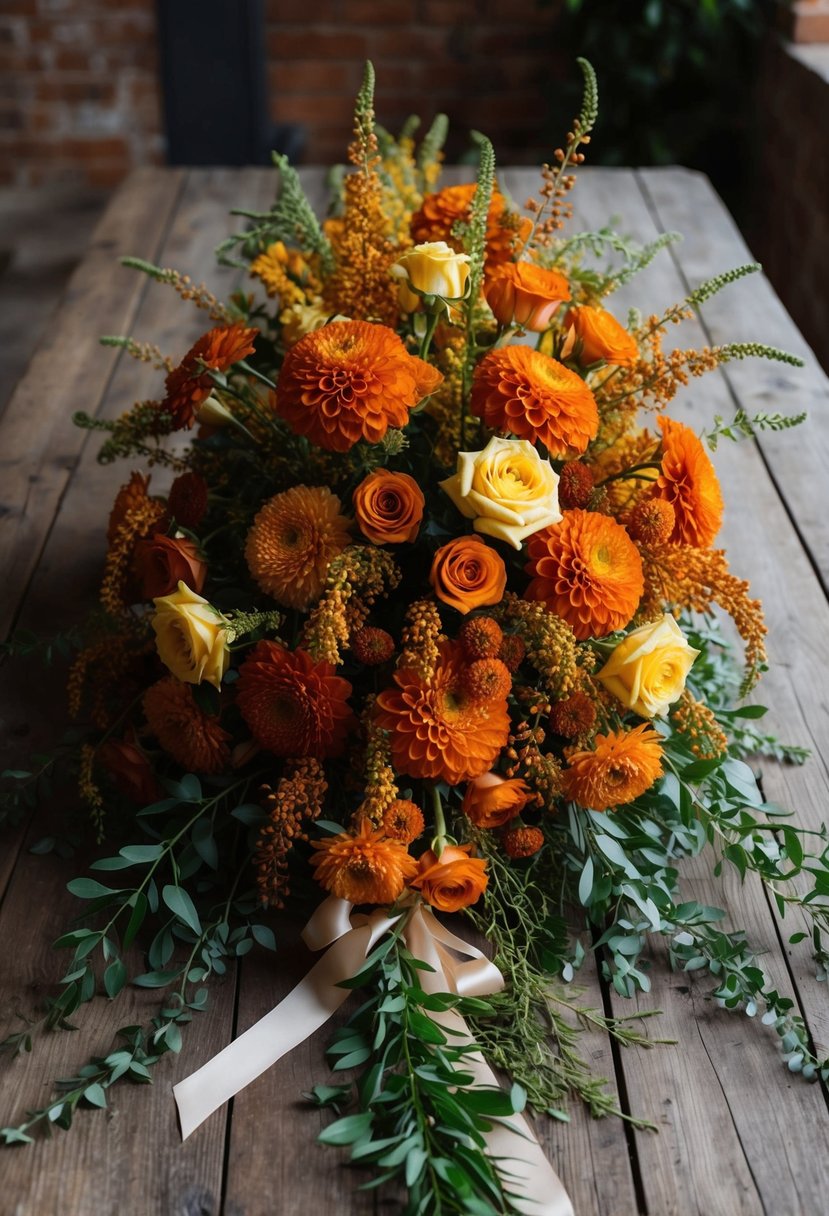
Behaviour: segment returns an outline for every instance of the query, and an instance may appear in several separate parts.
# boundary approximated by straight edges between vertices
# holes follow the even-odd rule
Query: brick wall
[[[799,47],[777,39],[771,41],[765,53],[758,96],[759,158],[759,183],[754,193],[755,205],[747,227],[747,239],[786,307],[822,363],[829,370],[829,216],[829,159],[826,154],[826,115],[829,110],[829,47]]]
[[[161,112],[157,81],[154,8],[152,0],[2,0],[0,7],[0,184],[30,186],[76,180],[94,186],[114,186],[134,165],[162,159]]]
[[[558,0],[396,0],[266,0],[267,44],[271,115],[276,122],[301,122],[307,134],[305,163],[342,160],[350,134],[351,109],[366,57],[376,63],[378,120],[394,131],[412,111],[428,122],[441,109],[449,114],[453,126],[448,152],[453,157],[467,146],[467,130],[477,126],[493,138],[498,153],[513,162],[532,163],[549,157],[549,106],[559,71],[575,69],[558,63],[552,33]],[[96,186],[113,186],[135,165],[163,160],[164,147],[153,0],[0,0],[0,184],[30,186],[75,180]]]

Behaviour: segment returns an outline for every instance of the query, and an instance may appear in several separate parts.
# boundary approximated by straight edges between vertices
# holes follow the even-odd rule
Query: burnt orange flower
[[[595,736],[595,750],[580,750],[570,753],[568,766],[562,774],[562,787],[564,796],[584,807],[596,810],[605,810],[629,803],[649,789],[662,774],[662,749],[659,734],[647,723],[631,730],[613,731]]]
[[[95,760],[105,769],[118,793],[136,805],[148,806],[164,795],[146,755],[139,747],[132,732],[128,732],[122,739],[109,738],[97,750]]]
[[[321,595],[330,561],[350,544],[347,518],[341,514],[341,501],[325,487],[296,486],[273,497],[259,511],[248,534],[245,547],[245,556],[250,572],[259,587],[278,602],[303,611],[317,601]]]
[[[446,846],[439,857],[430,849],[419,858],[419,873],[410,883],[411,887],[420,891],[425,901],[440,911],[455,912],[475,904],[487,887],[486,860],[469,856],[472,846]]]
[[[594,725],[596,718],[596,708],[588,694],[581,690],[576,690],[567,697],[559,701],[552,706],[549,718],[550,727],[556,734],[569,739],[575,739],[580,735],[586,734]]]
[[[492,829],[503,826],[517,816],[530,800],[532,796],[530,789],[522,779],[505,779],[490,771],[471,781],[467,786],[462,805],[462,810],[476,827],[487,829]]]
[[[208,486],[203,477],[194,471],[188,471],[177,477],[173,482],[168,495],[168,512],[181,527],[195,530],[201,522],[206,512],[208,503]]]
[[[312,844],[317,853],[311,860],[317,880],[325,890],[337,897],[355,904],[390,904],[401,895],[407,880],[417,872],[417,863],[400,841],[386,837],[383,830],[374,830],[369,819],[363,819],[356,834],[346,833]]]
[[[120,488],[117,494],[110,513],[107,531],[107,540],[109,545],[113,544],[120,529],[129,514],[147,503],[149,497],[147,492],[151,476],[135,471],[130,474],[130,479],[128,483]]]
[[[378,696],[376,720],[380,728],[389,732],[392,757],[397,772],[424,779],[442,779],[452,786],[477,776],[491,767],[507,740],[510,723],[505,698],[475,705],[463,689],[464,665],[460,646],[443,642],[435,669],[429,675],[410,668],[399,669],[393,677],[396,687],[384,691]]]
[[[196,703],[190,686],[169,675],[147,689],[143,699],[143,709],[150,729],[164,751],[186,770],[205,773],[219,773],[228,766],[230,758],[229,742],[231,737],[221,726],[218,716],[206,713]]]
[[[484,292],[486,300],[499,323],[504,326],[515,325],[532,332],[541,332],[548,328],[559,305],[572,297],[566,277],[555,270],[545,268],[530,262],[509,262],[498,266],[485,283]]]
[[[461,535],[437,550],[432,563],[429,578],[436,595],[441,601],[455,608],[464,615],[476,608],[499,603],[503,596],[506,584],[506,568],[501,557],[479,537],[474,535]]]
[[[580,461],[571,461],[564,464],[560,472],[559,485],[559,504],[562,510],[587,507],[593,494],[595,486],[594,476],[589,467]]]
[[[598,409],[591,390],[580,376],[549,356],[523,345],[513,345],[491,351],[483,358],[475,370],[470,400],[472,412],[482,419],[489,428],[534,442],[541,441],[554,458],[563,458],[583,453],[598,430]]]
[[[415,243],[444,241],[457,251],[462,251],[462,244],[453,232],[455,225],[468,220],[476,186],[475,182],[448,187],[424,197],[420,210],[413,215],[411,223],[411,235]],[[491,199],[487,221],[486,244],[486,264],[489,271],[499,264],[512,260],[515,248],[523,243],[531,230],[532,222],[529,218],[508,212],[505,197],[495,189]]]
[[[234,364],[253,352],[255,339],[260,331],[238,324],[216,327],[205,334],[191,347],[180,364],[166,376],[166,397],[161,405],[161,409],[172,416],[174,430],[192,427],[199,406],[209,396],[214,384],[209,371],[225,372]]]
[[[202,558],[195,543],[185,537],[171,537],[158,532],[154,537],[139,540],[136,546],[133,561],[133,571],[138,584],[140,597],[146,601],[174,593],[180,581],[196,593],[201,593],[207,576],[207,564]]]
[[[626,526],[633,540],[648,546],[662,545],[669,542],[676,528],[676,512],[671,502],[666,499],[657,497],[647,497],[639,501],[626,521]]]
[[[512,687],[511,673],[505,664],[499,658],[488,658],[472,661],[465,671],[463,689],[474,702],[479,703],[493,698],[498,699],[508,696]]]
[[[464,620],[458,635],[466,657],[471,661],[479,659],[498,657],[504,637],[501,627],[493,618],[485,616],[478,616]]]
[[[605,309],[585,305],[569,309],[564,324],[574,330],[577,345],[576,350],[578,361],[585,366],[601,361],[618,366],[629,367],[636,363],[639,357],[639,349],[635,338]]]
[[[527,572],[533,577],[524,595],[527,599],[544,601],[549,608],[569,624],[579,640],[602,636],[628,624],[635,612],[644,589],[643,567],[640,555],[623,526],[608,516],[578,509],[565,512],[562,522],[542,530],[529,538]]]
[[[404,473],[379,468],[367,475],[354,492],[353,505],[358,526],[365,537],[376,544],[413,542],[417,536],[422,519],[425,502],[424,495],[414,478]]]
[[[388,807],[384,813],[382,826],[386,835],[405,844],[409,844],[418,838],[423,832],[425,828],[424,816],[419,806],[408,799],[395,799]]]
[[[315,662],[306,652],[299,650],[292,652],[275,642],[263,640],[256,645],[242,664],[236,685],[238,706],[253,735],[262,746],[277,755],[295,758],[312,756],[320,760],[342,754],[347,735],[356,723],[348,701],[352,688],[348,681],[335,675],[333,665],[327,662]]]
[[[532,826],[520,826],[504,832],[501,839],[502,847],[507,856],[514,859],[530,857],[540,851],[544,844],[544,837],[542,832],[539,828]]]
[[[701,548],[710,546],[722,525],[723,501],[719,484],[713,465],[700,440],[689,427],[662,415],[658,420],[662,433],[663,455],[655,493],[673,505],[676,518],[671,541]]]
[[[305,336],[288,351],[279,374],[276,392],[272,396],[273,409],[296,431],[324,449],[344,452],[361,439],[373,444],[381,441],[389,427],[403,428],[408,422],[410,409],[436,389],[443,377],[440,372],[424,361],[409,354],[399,336],[386,326],[360,321],[333,322]]]
[[[353,634],[350,641],[351,649],[357,661],[368,666],[378,666],[387,662],[393,655],[395,648],[394,638],[386,631],[376,626],[364,626]]]

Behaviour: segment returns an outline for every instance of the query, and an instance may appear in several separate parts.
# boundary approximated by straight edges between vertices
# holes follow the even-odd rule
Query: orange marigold
[[[345,549],[351,540],[348,519],[341,514],[341,501],[325,487],[296,486],[271,498],[259,511],[247,536],[245,554],[249,570],[260,588],[280,603],[303,611],[320,598],[331,560]]]
[[[474,703],[479,703],[493,699],[500,699],[509,695],[512,685],[511,674],[505,664],[498,658],[487,658],[473,661],[466,670],[463,683],[464,690]]]
[[[559,504],[562,510],[577,508],[586,508],[594,492],[595,482],[593,474],[588,466],[580,461],[568,461],[561,470],[558,489],[559,493]]]
[[[372,626],[364,626],[356,631],[351,638],[350,643],[352,651],[357,661],[367,666],[378,666],[383,664],[391,658],[395,649],[394,639],[386,630]]]
[[[211,393],[213,386],[210,370],[224,372],[254,351],[254,340],[260,332],[255,328],[248,328],[239,323],[212,329],[202,336],[189,350],[180,364],[166,376],[166,396],[160,407],[162,411],[172,416],[174,430],[192,427],[199,406]]]
[[[419,806],[409,799],[395,799],[385,811],[382,824],[383,830],[388,837],[398,840],[405,844],[411,843],[421,835],[425,828],[424,816]]]
[[[457,251],[462,251],[462,245],[453,232],[455,225],[468,220],[477,183],[467,183],[448,187],[424,197],[420,210],[413,215],[411,222],[411,234],[415,243],[444,240]],[[523,243],[531,230],[532,222],[528,217],[522,217],[508,211],[505,197],[494,189],[491,200],[487,220],[486,245],[486,267],[489,272],[499,264],[512,260],[515,246]]]
[[[656,495],[672,504],[676,515],[675,527],[669,540],[701,548],[709,546],[716,536],[722,523],[723,501],[719,484],[713,465],[700,440],[688,426],[663,416],[657,419],[662,432],[663,453],[660,472],[656,485]]]
[[[369,819],[363,819],[356,834],[344,833],[329,839],[313,843],[316,854],[311,860],[317,880],[325,890],[354,904],[390,904],[400,896],[407,880],[413,877],[417,871],[417,863],[400,841],[386,837],[383,831],[374,829]]]
[[[573,739],[590,731],[596,721],[596,708],[590,697],[583,690],[577,690],[552,706],[549,717],[550,729],[564,738]]]
[[[408,422],[410,409],[436,389],[443,375],[426,362],[408,353],[400,337],[386,326],[363,321],[337,321],[306,335],[287,352],[272,399],[273,408],[297,432],[326,450],[345,452],[361,439],[374,444],[383,439],[389,427],[403,428]]]
[[[555,459],[583,453],[598,431],[598,410],[592,391],[580,376],[549,356],[523,345],[512,345],[489,352],[476,367],[470,398],[471,411],[491,429],[512,434],[532,442],[541,441]]]
[[[509,731],[509,719],[505,697],[482,703],[474,703],[464,688],[465,666],[460,647],[456,644],[443,642],[437,662],[431,673],[405,667],[394,674],[395,687],[384,691],[377,698],[377,724],[389,733],[392,758],[398,773],[429,780],[442,779],[452,786],[477,776],[491,767],[506,742]]]
[[[478,616],[465,619],[457,636],[469,661],[480,659],[499,657],[499,651],[504,639],[503,631],[498,623],[489,616]]]
[[[110,513],[107,531],[107,544],[112,545],[116,538],[120,529],[128,517],[135,509],[143,506],[148,500],[148,491],[150,476],[134,470],[130,475],[130,479],[128,483],[120,488],[117,494]]]
[[[316,662],[302,649],[292,652],[275,642],[263,640],[256,645],[242,664],[236,685],[238,706],[253,735],[264,748],[278,755],[296,758],[310,756],[322,759],[342,754],[347,735],[356,722],[347,700],[353,689],[348,681],[335,675],[333,665],[327,662]]]
[[[576,750],[568,756],[568,767],[562,774],[562,788],[565,797],[587,808],[601,811],[629,803],[649,789],[662,774],[662,749],[659,734],[646,723],[631,730],[611,731],[604,735],[597,733],[594,750]]]
[[[639,553],[623,526],[608,516],[577,509],[565,512],[562,522],[535,533],[528,541],[529,561],[524,569],[533,577],[525,593],[527,599],[542,601],[570,625],[577,639],[585,640],[592,636],[601,637],[628,624],[635,612],[644,589],[642,561]]]
[[[226,768],[230,759],[229,742],[232,736],[220,726],[219,716],[206,713],[196,703],[190,686],[169,675],[151,686],[144,695],[143,708],[148,725],[164,751],[186,770],[204,773],[218,773]]]
[[[506,855],[514,859],[530,857],[540,851],[544,844],[544,837],[542,831],[536,827],[523,825],[512,829],[508,829],[501,835],[501,844]]]
[[[668,542],[675,529],[676,523],[676,514],[672,503],[665,499],[657,497],[649,497],[638,501],[626,523],[629,533],[634,540],[646,546],[660,545]]]

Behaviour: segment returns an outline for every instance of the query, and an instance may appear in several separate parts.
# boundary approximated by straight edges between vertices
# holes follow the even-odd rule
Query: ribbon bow
[[[420,973],[419,981],[426,993],[451,992],[461,996],[487,996],[504,988],[502,973],[478,949],[446,929],[422,904],[392,916],[383,908],[367,916],[352,913],[351,903],[330,896],[316,909],[301,935],[311,950],[328,949],[295,988],[276,1007],[194,1073],[173,1087],[184,1140],[210,1115],[323,1025],[347,998],[350,991],[338,985],[358,973],[377,942],[405,915],[409,917],[401,934],[410,952],[434,969]],[[545,1156],[530,1126],[521,1115],[512,1115],[493,1122],[485,1137],[489,1154],[499,1162],[499,1169],[508,1179],[516,1210],[529,1216],[574,1216],[573,1208],[561,1182]],[[433,1019],[453,1031],[456,1042],[473,1042],[465,1020],[453,1009],[432,1014]],[[464,1065],[480,1085],[498,1087],[497,1078],[478,1051],[465,1058]]]

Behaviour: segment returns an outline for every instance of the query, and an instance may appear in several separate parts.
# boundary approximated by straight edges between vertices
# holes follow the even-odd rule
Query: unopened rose
[[[459,452],[456,475],[439,483],[465,517],[473,519],[475,531],[504,540],[519,550],[524,539],[543,528],[562,521],[558,500],[558,477],[549,461],[543,460],[529,441],[493,437],[484,449],[476,452]]]
[[[475,826],[486,829],[493,829],[505,825],[520,813],[531,797],[531,791],[522,779],[506,779],[493,772],[487,772],[469,782],[466,788],[462,806],[463,811]]]
[[[575,350],[580,363],[585,366],[601,361],[619,366],[632,366],[640,356],[636,339],[609,312],[603,309],[584,305],[569,309],[565,319],[565,326],[572,329],[575,336]]]
[[[419,890],[427,903],[443,912],[454,912],[476,903],[487,886],[486,860],[469,856],[471,845],[459,846],[445,846],[439,859],[431,849],[419,858],[419,874],[408,884],[413,888]]]
[[[122,739],[109,738],[98,748],[97,761],[109,774],[117,791],[125,798],[137,805],[146,806],[159,799],[163,792],[155,776],[145,753],[138,747],[133,738],[126,736]]]
[[[358,526],[365,537],[376,544],[412,542],[416,539],[422,519],[425,502],[424,496],[415,479],[404,473],[378,469],[367,476],[356,489],[353,496],[353,505]]]
[[[559,305],[571,298],[569,285],[563,274],[528,262],[502,264],[485,283],[484,292],[485,298],[497,320],[504,326],[515,325],[532,332],[542,332],[548,328]]]
[[[142,599],[149,600],[168,595],[182,582],[194,591],[201,592],[207,575],[207,565],[202,559],[194,542],[184,537],[170,537],[163,534],[158,534],[150,538],[139,541],[136,547],[134,559],[134,572],[139,586]]]
[[[467,254],[457,253],[445,241],[434,241],[416,245],[401,256],[391,267],[391,272],[398,280],[399,304],[404,311],[412,312],[421,306],[423,295],[453,300],[464,296],[469,275],[469,258]]]
[[[430,573],[430,582],[438,598],[465,615],[474,609],[499,603],[503,596],[506,584],[506,568],[500,556],[477,536],[465,535],[448,542],[435,553]]]
[[[688,673],[699,652],[690,646],[685,636],[671,615],[665,613],[662,618],[634,630],[618,644],[597,677],[606,688],[625,706],[646,719],[662,715],[682,694]]]
[[[195,684],[210,682],[218,688],[230,661],[228,642],[229,629],[227,620],[203,598],[180,581],[177,590],[169,595],[154,600],[156,610],[151,623],[156,635],[156,645],[161,660],[173,675],[183,682]]]

